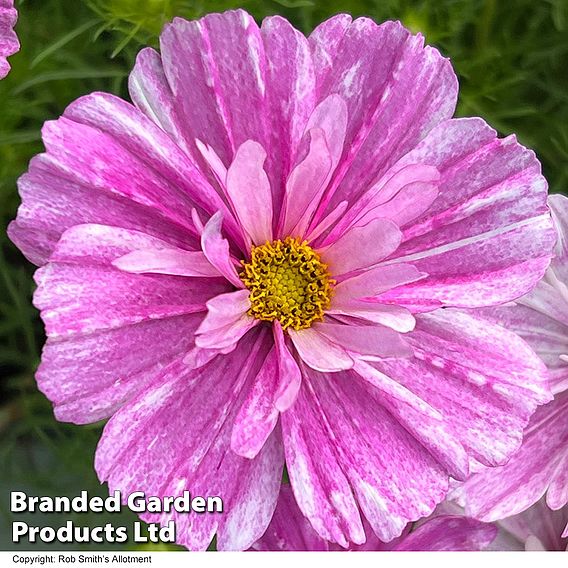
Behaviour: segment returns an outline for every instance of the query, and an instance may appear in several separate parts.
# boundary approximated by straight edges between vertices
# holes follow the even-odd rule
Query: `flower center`
[[[323,319],[324,311],[329,307],[334,281],[330,276],[326,265],[321,260],[319,256],[307,243],[288,236],[284,241],[278,240],[252,248],[250,262],[242,261],[243,269],[240,275],[241,279],[250,292],[250,307],[248,314],[258,319],[268,321],[278,320],[284,329],[291,327],[296,330],[307,328],[315,321]]]

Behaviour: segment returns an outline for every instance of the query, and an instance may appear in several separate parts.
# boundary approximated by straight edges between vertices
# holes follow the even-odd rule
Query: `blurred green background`
[[[211,12],[243,6],[259,20],[270,14],[282,14],[307,34],[322,20],[338,12],[369,16],[378,21],[398,18],[413,31],[419,31],[452,60],[461,84],[458,114],[462,116],[480,115],[504,135],[515,132],[521,142],[537,151],[552,192],[564,192],[568,186],[568,0],[329,0],[325,2],[302,0],[212,1],[154,0],[24,0],[16,3],[21,15],[16,29],[22,44],[21,52],[10,59],[13,69],[0,86],[0,390],[0,549],[12,549],[8,493],[10,489],[21,489],[35,495],[77,495],[83,488],[94,494],[106,495],[106,488],[100,486],[92,469],[93,455],[102,425],[78,426],[56,423],[49,402],[37,391],[33,377],[44,338],[41,324],[31,302],[33,269],[6,238],[5,229],[19,203],[15,181],[24,172],[31,157],[42,150],[40,127],[45,120],[57,118],[72,99],[96,90],[109,91],[127,98],[126,79],[138,50],[145,45],[156,45],[162,24],[176,15],[192,18]],[[73,518],[78,525],[101,525],[109,520],[100,515],[80,514]],[[57,524],[66,521],[65,515],[34,516],[30,524]],[[116,525],[132,523],[134,515],[125,514],[111,519]],[[97,545],[74,545],[70,548],[97,549]]]

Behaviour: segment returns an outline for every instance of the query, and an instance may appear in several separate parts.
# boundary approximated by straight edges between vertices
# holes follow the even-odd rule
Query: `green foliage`
[[[568,52],[568,2],[564,0],[512,0],[506,3],[495,0],[265,0],[200,0],[28,0],[19,2],[20,18],[17,28],[23,49],[11,59],[13,70],[0,84],[0,321],[0,480],[3,497],[7,487],[21,487],[35,494],[75,494],[81,489],[102,493],[92,467],[94,449],[102,426],[83,427],[59,424],[53,418],[51,407],[32,380],[43,338],[42,328],[31,302],[33,269],[5,237],[6,224],[15,216],[18,201],[15,179],[25,171],[32,156],[42,151],[40,132],[42,122],[58,117],[69,102],[86,93],[101,90],[127,97],[125,80],[138,50],[144,45],[158,45],[158,36],[163,24],[176,15],[191,18],[241,5],[259,19],[278,12],[308,34],[320,21],[340,11],[369,16],[377,20],[399,19],[451,58],[461,80],[459,115],[481,115],[504,135],[516,132],[521,142],[533,148],[541,160],[552,191],[564,191],[568,181],[568,76],[565,69]],[[8,521],[6,503],[0,499],[0,549],[7,545],[8,531],[1,525]],[[100,524],[100,517],[75,519],[80,524]]]

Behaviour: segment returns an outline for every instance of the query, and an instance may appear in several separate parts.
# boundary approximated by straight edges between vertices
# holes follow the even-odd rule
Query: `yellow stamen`
[[[325,310],[329,307],[334,281],[330,276],[326,265],[321,260],[319,256],[307,243],[296,238],[288,237],[284,241],[280,240],[252,247],[250,262],[241,261],[244,268],[239,277],[250,291],[251,307],[247,314],[264,321],[279,320],[284,330],[289,327],[298,330],[310,327],[313,322],[322,320]]]

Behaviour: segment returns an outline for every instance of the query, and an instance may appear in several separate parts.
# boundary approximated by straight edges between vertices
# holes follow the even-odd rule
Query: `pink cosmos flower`
[[[498,536],[489,547],[493,550],[559,551],[568,551],[568,535],[562,535],[563,529],[568,522],[568,505],[558,510],[551,510],[547,505],[544,499],[541,499],[525,511],[496,523],[499,528]]]
[[[546,202],[546,184],[535,156],[512,137],[501,139],[480,119],[453,119],[458,84],[449,62],[396,21],[382,24],[341,15],[324,22],[307,38],[280,17],[267,18],[260,27],[242,10],[189,22],[177,18],[161,35],[161,52],[142,50],[130,78],[132,104],[99,92],[73,102],[61,118],[44,126],[45,153],[34,158],[19,184],[23,202],[9,234],[29,259],[39,265],[35,304],[41,311],[48,337],[37,374],[38,387],[53,401],[57,419],[79,423],[108,420],[94,462],[99,476],[110,488],[162,496],[189,490],[195,495],[220,495],[225,502],[224,514],[175,515],[179,542],[193,549],[205,549],[216,533],[219,549],[247,549],[262,536],[273,516],[285,463],[298,505],[320,537],[345,547],[365,542],[364,521],[385,542],[398,537],[409,522],[428,515],[447,493],[449,477],[465,480],[472,459],[492,467],[503,463],[519,448],[523,429],[538,404],[549,401],[544,365],[519,337],[460,309],[492,306],[518,298],[534,287],[549,264],[555,237]],[[170,515],[147,514],[145,520],[166,522]]]
[[[365,527],[368,537],[364,545],[350,547],[350,550],[365,551],[467,551],[482,550],[488,547],[497,535],[497,526],[458,515],[438,515],[428,519],[413,530],[411,526],[407,526],[400,537],[388,543],[380,542],[368,525]],[[253,546],[253,550],[266,551],[339,551],[343,549],[322,539],[313,529],[308,520],[304,517],[299,509],[289,485],[282,485],[276,509],[267,531]]]
[[[16,23],[18,15],[17,11],[14,7],[14,0],[0,0],[0,79],[4,78],[9,73],[10,66],[6,58],[16,53],[21,48],[17,37],[13,29]]]
[[[484,471],[471,479],[464,487],[464,499],[471,514],[484,520],[496,520],[520,513],[538,501],[546,492],[546,503],[554,510],[560,509],[568,504],[568,250],[568,198],[560,195],[551,195],[549,201],[559,234],[556,250],[556,256],[543,279],[534,290],[516,302],[514,306],[481,310],[487,317],[518,333],[530,344],[546,363],[549,369],[552,392],[556,395],[554,401],[538,409],[525,432],[525,438],[520,449],[505,466]],[[563,534],[568,537],[568,526]]]

